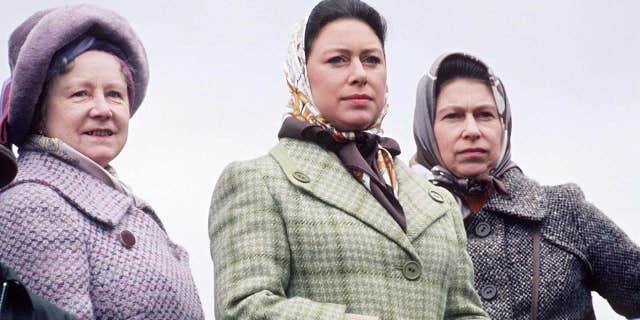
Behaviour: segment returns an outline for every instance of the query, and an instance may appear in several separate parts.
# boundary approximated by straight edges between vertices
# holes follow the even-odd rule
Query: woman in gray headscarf
[[[591,298],[592,289],[607,299],[616,312],[627,317],[640,317],[640,249],[615,224],[585,199],[579,187],[574,184],[555,186],[542,186],[526,176],[510,159],[511,112],[504,86],[487,65],[476,57],[462,53],[450,53],[439,57],[418,84],[414,124],[414,135],[417,147],[413,168],[423,173],[433,182],[448,189],[455,195],[462,209],[468,236],[468,250],[475,265],[475,285],[491,318],[498,319],[595,319]]]

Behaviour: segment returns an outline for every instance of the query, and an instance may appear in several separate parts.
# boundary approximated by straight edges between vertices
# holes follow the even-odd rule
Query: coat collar
[[[48,186],[81,212],[96,220],[113,227],[117,225],[134,202],[132,198],[114,189],[98,179],[55,156],[44,152],[29,151],[21,154],[18,160],[19,172],[14,184],[29,183],[38,183]]]
[[[415,177],[410,177],[411,173],[405,165],[397,161],[396,166],[398,172],[399,188],[399,197],[407,218],[407,233],[405,234],[396,222],[362,184],[357,181],[340,163],[335,156],[313,143],[283,137],[278,145],[271,150],[270,154],[278,163],[291,183],[330,205],[340,209],[358,219],[389,238],[410,253],[417,257],[418,255],[410,242],[423,234],[424,230],[447,211],[447,207],[425,197],[424,186],[417,185]]]
[[[407,236],[413,241],[420,237],[430,225],[440,218],[448,211],[457,208],[457,204],[453,198],[446,189],[437,187],[432,184],[418,174],[414,172],[403,163],[396,160],[396,171],[399,181],[403,182],[399,191],[399,199],[404,209],[407,220]]]
[[[518,168],[513,168],[504,174],[503,179],[509,193],[508,196],[495,193],[489,200],[485,206],[486,209],[517,218],[532,221],[541,221],[545,218],[547,205],[543,188],[536,182],[527,178]]]

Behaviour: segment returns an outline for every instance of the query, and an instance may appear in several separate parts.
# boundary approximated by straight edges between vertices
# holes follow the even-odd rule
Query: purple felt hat
[[[127,21],[115,12],[90,5],[83,4],[44,10],[36,13],[23,22],[11,35],[9,42],[9,62],[11,70],[11,77],[3,89],[6,101],[0,101],[3,119],[0,134],[4,143],[21,145],[31,129],[37,103],[42,93],[52,59],[59,50],[81,37],[90,36],[107,41],[116,46],[127,55],[127,63],[134,71],[135,100],[131,102],[131,117],[143,102],[148,82],[149,72],[145,49]]]

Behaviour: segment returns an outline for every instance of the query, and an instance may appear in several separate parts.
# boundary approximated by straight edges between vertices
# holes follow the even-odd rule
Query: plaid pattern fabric
[[[613,309],[620,314],[630,318],[640,318],[640,248],[635,244],[610,220],[594,206],[586,201],[577,185],[542,186],[526,177],[516,168],[505,173],[504,180],[511,195],[510,199],[495,193],[479,212],[468,217],[465,222],[468,234],[468,249],[475,266],[475,284],[482,297],[483,304],[492,319],[530,319],[532,292],[532,233],[535,228],[541,228],[541,275],[538,319],[595,319],[590,292],[595,291],[608,300]],[[481,293],[489,286],[495,286],[495,296],[488,299]],[[490,227],[479,233],[479,226],[484,223]]]
[[[85,172],[47,153],[39,152],[22,152],[18,160],[19,172],[15,182],[0,193],[0,253],[2,261],[16,271],[30,290],[82,319],[204,319],[202,308],[190,270],[187,252],[170,240],[151,208],[139,200],[124,195]],[[122,239],[125,229],[135,236],[134,245],[128,248]]]
[[[215,274],[216,319],[343,319],[345,312],[378,317],[384,319],[487,319],[472,285],[473,270],[465,248],[466,240],[460,215],[453,197],[443,189],[434,186],[412,172],[401,161],[396,161],[400,201],[405,211],[408,229],[406,234],[371,194],[329,153],[313,143],[283,138],[270,155],[246,162],[237,162],[228,166],[220,177],[213,194],[210,212],[209,229]],[[413,274],[406,266],[413,261]]]

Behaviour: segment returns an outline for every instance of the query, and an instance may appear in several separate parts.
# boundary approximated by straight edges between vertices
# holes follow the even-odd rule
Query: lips
[[[372,97],[366,94],[359,93],[355,94],[349,95],[343,98],[343,99],[348,100],[372,100]]]
[[[465,156],[475,157],[478,156],[482,156],[489,152],[485,149],[481,148],[467,148],[458,152],[458,154]]]
[[[370,104],[368,103],[374,99],[370,96],[366,94],[356,93],[358,94],[353,94],[343,97],[342,100],[346,101],[354,105],[360,106]]]
[[[84,133],[91,136],[102,137],[106,137],[111,136],[115,133],[112,130],[108,129],[95,129],[93,130],[87,131]]]

